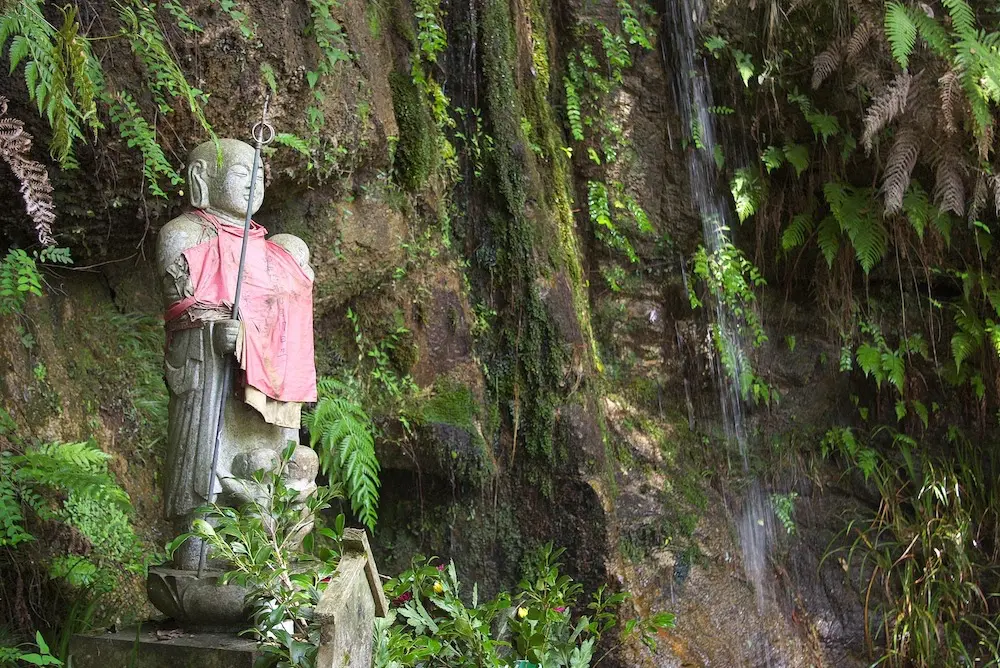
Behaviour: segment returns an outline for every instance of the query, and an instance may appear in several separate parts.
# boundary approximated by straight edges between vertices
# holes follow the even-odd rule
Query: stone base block
[[[112,633],[78,634],[72,637],[70,648],[71,665],[75,668],[250,668],[258,657],[257,644],[234,634],[186,631],[149,624]]]

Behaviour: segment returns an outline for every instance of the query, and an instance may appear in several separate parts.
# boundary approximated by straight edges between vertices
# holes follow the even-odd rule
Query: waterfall
[[[726,192],[720,191],[715,155],[717,143],[711,110],[713,103],[706,65],[697,52],[697,28],[705,19],[706,9],[700,0],[677,0],[668,2],[662,39],[665,59],[673,82],[673,93],[684,124],[682,136],[693,132],[698,138],[697,146],[688,147],[687,158],[692,198],[702,222],[705,248],[710,255],[719,251],[729,242],[728,232],[733,214]],[[717,355],[713,363],[726,439],[738,446],[744,473],[750,479],[747,435],[744,414],[744,402],[740,384],[749,363],[747,352],[751,345],[729,308],[715,299],[714,320],[714,336],[718,338],[720,347],[731,352],[732,366],[727,372]],[[739,518],[738,528],[746,575],[754,588],[759,616],[763,617],[765,608],[772,595],[771,580],[767,572],[768,551],[774,535],[773,517],[759,481],[754,478],[751,482]]]

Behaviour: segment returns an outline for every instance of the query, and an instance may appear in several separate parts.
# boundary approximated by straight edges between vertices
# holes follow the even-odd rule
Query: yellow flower
[[[433,589],[435,593],[439,594],[443,593],[444,589],[443,585],[440,581],[436,581],[433,586]]]
[[[529,610],[525,607],[519,607],[517,611],[517,614],[519,619],[524,619],[527,615]]]

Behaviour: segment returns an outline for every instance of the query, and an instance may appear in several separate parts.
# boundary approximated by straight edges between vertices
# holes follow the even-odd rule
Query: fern
[[[639,258],[631,243],[615,223],[612,217],[611,208],[611,201],[608,188],[603,182],[595,181],[588,181],[588,209],[589,217],[594,227],[595,236],[607,244],[610,248],[624,253],[632,263],[637,263]],[[644,221],[648,224],[648,218]],[[619,199],[615,202],[620,204]]]
[[[21,312],[28,295],[41,296],[41,278],[34,259],[21,249],[10,249],[5,257],[0,263],[0,315],[6,315]]]
[[[100,66],[91,54],[88,42],[79,36],[75,8],[68,6],[63,13],[63,27],[58,30],[44,19],[40,3],[36,0],[24,0],[11,4],[0,16],[0,51],[9,43],[10,70],[12,74],[23,62],[25,81],[30,100],[35,103],[39,114],[46,119],[52,130],[50,152],[62,167],[69,169],[77,166],[72,146],[76,141],[85,139],[81,128],[88,126],[96,130],[101,126],[94,107],[95,92],[103,87]]]
[[[786,252],[803,245],[807,236],[813,227],[813,222],[812,215],[808,213],[801,213],[792,218],[788,226],[784,231],[781,239],[782,249]]]
[[[965,37],[976,33],[975,24],[975,16],[973,11],[969,5],[963,0],[942,0],[942,3],[948,11],[952,22],[952,27],[959,36]]]
[[[172,186],[181,184],[184,180],[167,159],[156,139],[155,131],[145,119],[133,98],[127,92],[119,92],[113,99],[109,99],[109,114],[120,134],[130,148],[138,148],[143,156],[142,171],[152,195],[167,199],[166,194],[159,184],[159,178],[166,178]]]
[[[171,53],[152,7],[143,0],[117,0],[115,5],[119,18],[124,25],[133,52],[144,65],[147,84],[162,113],[170,113],[173,109],[167,101],[168,96],[182,101],[204,130],[214,139],[215,134],[205,116],[203,108],[208,96],[202,91],[190,85]]]
[[[866,274],[880,261],[887,251],[888,239],[886,231],[881,222],[874,213],[874,203],[869,189],[858,189],[836,182],[829,182],[824,185],[824,194],[835,219],[852,244],[856,259]]]
[[[827,216],[820,224],[817,230],[817,244],[823,256],[827,263],[828,267],[832,267],[834,260],[839,252],[841,236],[841,229],[836,219],[832,216]]]
[[[902,209],[904,196],[910,183],[910,177],[918,159],[920,149],[918,137],[915,131],[910,128],[906,128],[899,132],[888,156],[888,161],[884,175],[882,188],[885,212],[889,214],[896,213]]]
[[[843,59],[843,51],[841,43],[835,42],[828,48],[816,56],[813,60],[813,75],[811,85],[813,90],[818,89],[822,84],[839,66]]]
[[[802,144],[786,144],[783,149],[784,155],[788,162],[795,168],[796,176],[801,176],[802,172],[809,166],[809,152],[808,147]]]
[[[866,111],[863,120],[864,128],[862,136],[862,142],[867,153],[871,152],[874,137],[893,120],[905,111],[909,94],[912,77],[905,71],[896,76],[884,92],[873,101]]]
[[[20,184],[20,191],[24,200],[26,212],[35,224],[36,234],[40,243],[51,247],[55,242],[52,235],[52,224],[55,219],[55,209],[52,197],[52,189],[45,167],[29,157],[33,139],[25,130],[22,120],[7,117],[7,99],[0,95],[0,156],[8,165]]]
[[[318,450],[322,470],[330,476],[331,480],[342,483],[351,502],[352,509],[362,523],[373,532],[376,524],[380,482],[379,475],[380,466],[374,450],[374,429],[372,421],[357,400],[357,391],[351,386],[327,377],[319,383],[321,397],[314,410],[306,416],[305,424],[309,430],[311,445]]]
[[[10,457],[10,462],[15,467],[14,478],[24,489],[36,494],[39,487],[48,487],[111,504],[127,512],[131,507],[128,496],[117,484],[107,471],[107,462],[111,456],[101,450],[92,441],[72,443],[50,443],[29,450],[22,455]],[[37,498],[29,494],[26,499],[36,512],[45,515],[48,511],[38,503]]]
[[[861,53],[870,41],[872,36],[875,32],[875,25],[870,21],[863,18],[853,32],[846,46],[846,59],[851,63],[855,62]]]
[[[905,71],[909,64],[909,58],[915,45],[917,33],[917,26],[911,19],[906,7],[897,2],[888,2],[886,10],[884,28],[894,58]]]
[[[629,44],[638,45],[646,50],[652,50],[652,34],[643,28],[637,14],[628,0],[618,0],[617,4],[621,18],[622,23],[622,27],[628,37]]]
[[[765,183],[754,170],[747,168],[742,168],[735,171],[730,185],[738,216],[741,223],[754,214],[763,200]]]
[[[964,215],[965,207],[965,194],[962,163],[956,148],[946,143],[937,159],[935,189],[934,193],[935,201],[942,211],[949,211],[960,217]]]

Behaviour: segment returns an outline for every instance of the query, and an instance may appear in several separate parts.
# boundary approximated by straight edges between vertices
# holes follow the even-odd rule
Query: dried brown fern
[[[815,90],[838,68],[843,60],[843,44],[841,40],[835,40],[828,48],[816,56],[813,60],[813,66],[812,89]]]
[[[936,179],[934,191],[935,202],[942,211],[949,211],[960,217],[965,214],[965,192],[963,179],[965,170],[961,155],[957,147],[953,143],[949,142],[944,144],[938,153],[936,161]]]
[[[905,192],[909,185],[912,172],[916,164],[920,151],[920,136],[911,123],[899,131],[889,153],[882,189],[886,214],[893,214],[901,210]]]
[[[990,181],[993,189],[995,212],[998,217],[1000,217],[1000,174],[996,174],[990,177]]]
[[[957,110],[961,108],[963,103],[963,94],[959,78],[954,70],[950,70],[938,79],[943,123],[947,134],[956,134],[959,129],[956,117]]]
[[[980,213],[985,207],[989,194],[989,188],[985,172],[979,170],[974,187],[971,201],[969,206],[968,217],[970,221],[978,219]]]
[[[20,183],[20,191],[24,200],[27,213],[34,223],[38,239],[44,245],[49,246],[54,244],[51,226],[55,219],[55,209],[52,197],[52,189],[45,166],[29,158],[32,139],[31,135],[26,132],[22,121],[16,118],[6,117],[8,100],[0,95],[0,155],[7,163]]]
[[[846,60],[850,64],[854,64],[871,40],[872,36],[877,33],[877,29],[874,23],[867,18],[864,18],[855,29],[847,43],[845,51]]]
[[[893,80],[882,94],[877,97],[867,109],[864,116],[864,128],[862,136],[862,142],[867,153],[871,152],[874,137],[893,120],[905,111],[909,94],[912,77],[906,72],[901,72]]]

